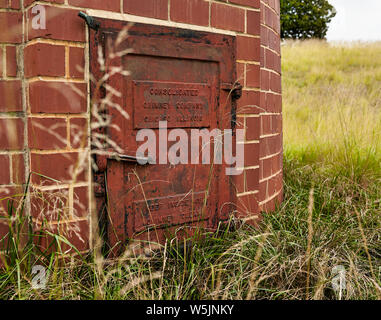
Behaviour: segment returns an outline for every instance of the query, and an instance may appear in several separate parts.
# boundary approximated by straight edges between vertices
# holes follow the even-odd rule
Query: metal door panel
[[[130,76],[114,75],[108,80],[108,85],[123,93],[120,97],[113,96],[113,103],[118,103],[129,116],[129,120],[122,116],[116,108],[108,108],[107,113],[112,117],[114,126],[107,129],[107,136],[122,148],[124,154],[135,155],[140,143],[135,140],[139,129],[152,129],[159,136],[158,121],[168,121],[168,132],[173,128],[182,128],[190,135],[190,130],[204,128],[211,130],[215,128],[224,129],[232,128],[232,114],[234,110],[234,104],[225,88],[221,84],[233,83],[235,76],[235,61],[234,57],[235,41],[233,37],[202,32],[189,32],[179,29],[139,24],[135,24],[130,30],[130,37],[119,46],[119,51],[131,48],[133,53],[112,60],[112,67],[122,66],[130,72]],[[230,177],[225,175],[225,165],[201,164],[153,164],[141,165],[109,158],[106,162],[103,173],[94,173],[103,176],[94,180],[98,181],[103,179],[107,196],[107,211],[109,219],[107,240],[110,246],[127,243],[130,238],[162,242],[166,239],[174,237],[181,238],[191,236],[198,227],[214,231],[219,221],[227,219],[228,209],[235,198]],[[91,68],[93,73],[100,76],[101,72],[95,61],[98,50],[98,45],[102,45],[104,56],[109,56],[110,50],[107,44],[115,40],[119,32],[127,23],[101,19],[98,33],[91,31],[90,40],[91,48]],[[213,143],[210,157],[213,159]],[[189,161],[191,149],[189,140]],[[174,142],[168,142],[168,149]]]

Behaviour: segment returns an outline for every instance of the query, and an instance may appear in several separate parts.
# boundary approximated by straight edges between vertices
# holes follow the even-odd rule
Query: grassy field
[[[194,243],[185,254],[173,247],[166,247],[156,254],[143,257],[135,257],[129,252],[115,263],[107,264],[99,254],[94,257],[83,257],[80,265],[68,260],[63,267],[54,256],[49,256],[48,281],[46,289],[32,290],[30,272],[32,245],[13,255],[13,262],[5,272],[0,272],[0,298],[5,299],[300,299],[381,299],[381,99],[381,44],[362,44],[334,46],[316,40],[302,43],[290,42],[282,47],[284,131],[284,169],[285,199],[275,213],[265,215],[259,230],[244,225],[231,232],[221,231],[219,237],[211,236],[206,240]],[[335,291],[332,282],[337,283],[337,271],[341,269],[345,274],[345,284]]]

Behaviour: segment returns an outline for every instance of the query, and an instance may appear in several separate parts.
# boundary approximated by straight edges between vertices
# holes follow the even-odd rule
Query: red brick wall
[[[186,0],[55,0],[38,2],[31,0],[0,0],[0,30],[4,30],[0,34],[0,192],[14,194],[26,182],[25,178],[29,172],[37,172],[54,180],[32,173],[31,192],[27,207],[38,230],[43,215],[48,215],[52,230],[75,230],[68,233],[69,238],[83,250],[89,247],[91,196],[88,131],[90,117],[88,95],[89,84],[86,25],[77,15],[79,10],[91,9],[91,15],[143,22],[161,24],[237,35],[237,78],[243,86],[243,94],[238,103],[237,116],[237,126],[245,129],[245,166],[243,174],[236,178],[238,212],[245,216],[271,210],[282,197],[282,124],[280,74],[279,0],[229,0],[220,1]],[[37,3],[45,6],[47,17],[45,30],[35,30],[31,27],[33,18],[32,9]],[[6,230],[0,217],[0,236]],[[82,164],[74,179],[72,173],[76,170],[78,162]],[[58,207],[62,217],[58,218],[54,212]],[[44,196],[51,200],[40,203]],[[55,201],[54,195],[60,194],[60,199]],[[3,207],[7,201],[1,201]]]
[[[7,216],[7,209],[8,197],[12,196],[16,203],[20,198],[22,191],[22,186],[25,182],[25,161],[27,160],[26,147],[25,124],[26,119],[25,114],[25,108],[23,96],[24,91],[24,87],[22,79],[22,72],[23,62],[21,58],[22,52],[23,36],[22,32],[23,22],[23,15],[19,1],[0,0],[0,108],[0,201],[0,234],[0,240],[8,233],[7,220],[3,217]]]
[[[260,101],[261,109],[260,144],[260,153],[259,198],[261,211],[271,211],[275,209],[276,204],[281,202],[283,197],[282,168],[283,146],[282,142],[283,138],[282,131],[282,107],[281,82],[280,35],[280,2],[277,0],[261,0],[261,47],[260,51],[261,85]]]

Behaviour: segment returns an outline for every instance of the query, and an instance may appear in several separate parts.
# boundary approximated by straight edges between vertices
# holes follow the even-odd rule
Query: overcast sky
[[[331,21],[327,35],[327,39],[330,41],[343,40],[347,41],[356,40],[368,41],[381,40],[381,0],[329,0],[330,3],[336,8],[337,14],[335,18]]]

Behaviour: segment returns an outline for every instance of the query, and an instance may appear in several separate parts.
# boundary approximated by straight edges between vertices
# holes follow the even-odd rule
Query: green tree
[[[332,19],[336,14],[335,8],[326,0],[280,0],[281,8],[281,38],[287,38],[300,39],[315,38],[324,39],[328,30],[328,25]]]

